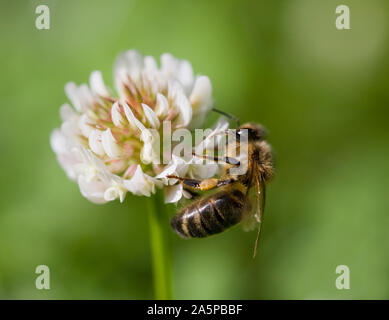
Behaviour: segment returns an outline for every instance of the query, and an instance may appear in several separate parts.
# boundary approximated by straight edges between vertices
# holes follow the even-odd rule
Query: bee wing
[[[253,230],[257,225],[258,229],[258,232],[255,244],[254,253],[254,257],[255,257],[260,236],[261,226],[263,220],[264,214],[266,191],[264,180],[261,175],[259,168],[255,167],[254,169],[253,176],[254,182],[252,187],[248,191],[248,199],[245,210],[244,209],[242,220],[242,224],[245,231]]]
[[[265,202],[266,198],[266,187],[263,179],[260,173],[256,175],[257,196],[257,210],[255,216],[256,219],[259,224],[262,223],[264,215]]]
[[[245,206],[243,213],[242,219],[241,223],[244,230],[245,231],[252,231],[256,226],[258,222],[256,218],[256,214],[258,206],[257,201],[258,195],[257,188],[256,186],[249,189]]]
[[[245,231],[249,231],[255,228],[257,224],[261,223],[263,218],[264,213],[265,201],[265,194],[266,190],[265,188],[265,184],[260,173],[259,169],[254,168],[253,176],[254,182],[251,188],[249,188],[247,196],[248,201],[246,203],[246,207],[243,213],[242,222],[243,227]]]

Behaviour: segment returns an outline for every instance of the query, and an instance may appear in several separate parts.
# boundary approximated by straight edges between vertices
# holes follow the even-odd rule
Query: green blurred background
[[[256,232],[246,233],[236,227],[225,233],[208,239],[183,241],[171,232],[174,255],[174,297],[182,299],[308,299],[389,298],[388,137],[389,5],[388,1],[315,1],[311,0],[279,1],[160,1],[1,1],[0,20],[0,142],[1,146],[0,223],[0,299],[153,298],[146,199],[128,195],[124,204],[93,205],[81,196],[77,185],[67,179],[49,145],[50,132],[60,125],[59,106],[67,101],[63,88],[66,81],[87,82],[91,71],[101,70],[107,83],[112,86],[112,70],[114,59],[119,52],[132,48],[157,57],[165,51],[191,61],[195,72],[208,75],[212,80],[216,105],[246,120],[262,122],[270,132],[269,139],[276,153],[277,176],[268,188],[267,210],[258,257],[254,261],[251,254]],[[339,31],[335,28],[335,7],[341,4],[349,5],[351,12],[351,30]],[[51,290],[35,289],[35,267],[41,264],[48,265],[51,271]],[[51,11],[51,30],[35,29],[35,7],[46,3]],[[349,265],[352,289],[339,291],[335,288],[336,265]],[[209,118],[209,126],[218,117]]]

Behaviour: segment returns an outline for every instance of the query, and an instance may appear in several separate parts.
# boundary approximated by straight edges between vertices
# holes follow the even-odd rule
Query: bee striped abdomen
[[[198,200],[191,203],[180,211],[171,221],[172,227],[176,233],[185,238],[199,238],[208,236],[219,233],[236,224],[241,221],[244,204],[244,196],[242,192],[238,190],[235,190],[231,192],[221,191],[203,199]]]

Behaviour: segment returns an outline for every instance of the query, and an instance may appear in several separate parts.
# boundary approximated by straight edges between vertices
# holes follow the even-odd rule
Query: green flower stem
[[[155,294],[155,299],[160,300],[165,300],[172,299],[172,254],[171,254],[169,238],[170,226],[166,206],[163,199],[163,195],[161,191],[159,191],[149,199],[149,213],[150,235],[151,249],[153,269],[154,286]]]

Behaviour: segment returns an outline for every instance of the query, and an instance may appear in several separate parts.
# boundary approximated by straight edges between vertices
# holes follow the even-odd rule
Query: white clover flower
[[[214,175],[218,166],[203,166],[200,170],[194,160],[188,163],[173,155],[172,161],[167,166],[158,163],[159,149],[159,134],[163,121],[170,121],[172,130],[179,128],[194,128],[202,125],[206,115],[212,106],[212,87],[209,78],[205,76],[194,76],[191,65],[188,61],[176,59],[171,54],[162,54],[160,68],[153,57],[143,56],[134,49],[119,55],[114,68],[114,80],[118,96],[114,96],[106,86],[99,71],[92,72],[90,76],[90,86],[83,84],[78,86],[72,82],[65,85],[65,91],[74,108],[67,104],[61,107],[60,112],[63,123],[60,128],[53,131],[50,138],[52,148],[56,154],[58,161],[70,179],[78,182],[81,194],[92,202],[103,203],[117,199],[123,200],[127,191],[137,195],[149,196],[156,191],[156,187],[166,186],[166,202],[177,202],[182,196],[191,197],[175,179],[168,179],[166,175],[173,174],[202,178]]]

